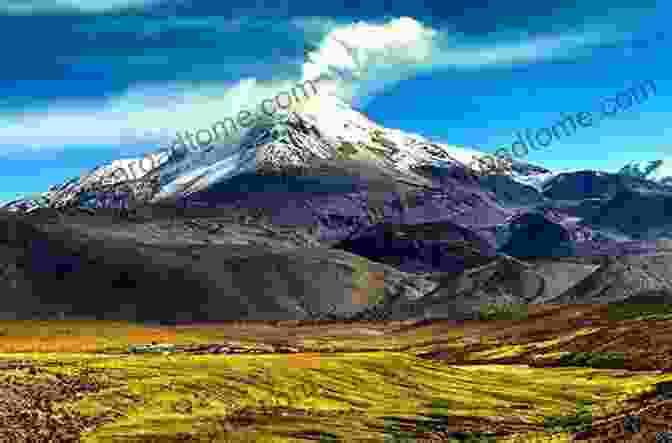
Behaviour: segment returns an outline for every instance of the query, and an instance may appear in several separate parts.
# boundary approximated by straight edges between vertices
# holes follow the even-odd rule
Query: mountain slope
[[[663,292],[672,293],[672,256],[668,253],[660,253],[651,255],[605,258],[603,264],[589,276],[557,298],[550,302],[555,303],[609,303],[627,300],[635,300],[643,295]]]
[[[670,170],[670,159],[660,160],[641,162],[632,162],[623,167],[619,172],[622,175],[648,179],[666,185],[672,185],[672,170]]]
[[[609,256],[646,256],[663,250],[655,240],[669,238],[672,215],[669,210],[670,188],[640,177],[585,170],[555,172],[525,164],[514,164],[510,174],[491,175],[468,168],[480,152],[432,142],[421,136],[379,126],[335,98],[316,96],[276,118],[259,121],[234,144],[219,144],[206,151],[160,151],[148,154],[154,167],[137,177],[115,173],[117,167],[130,167],[128,160],[106,165],[44,193],[39,201],[24,200],[5,205],[0,226],[1,282],[11,301],[27,303],[15,312],[64,311],[84,315],[113,315],[178,320],[180,316],[196,319],[378,318],[438,316],[472,316],[482,303],[600,299],[602,270],[594,270],[590,261]],[[618,266],[615,281],[628,287],[626,298],[652,288],[631,284],[630,270]],[[97,306],[88,287],[101,294],[108,305]],[[153,293],[176,293],[169,304]],[[660,271],[665,280],[670,272],[667,268]],[[586,262],[566,262],[567,257]]]
[[[3,213],[0,217],[0,263],[4,264],[0,287],[3,294],[1,311],[19,318],[55,315],[60,312],[77,317],[173,321],[315,319],[337,316],[344,318],[364,312],[387,299],[400,297],[417,298],[435,286],[432,282],[350,254],[322,246],[308,235],[302,238],[278,227],[246,226],[219,220],[218,227],[184,224],[171,219],[155,219],[146,223],[129,223],[110,217],[65,216],[55,219],[37,216],[27,217]]]

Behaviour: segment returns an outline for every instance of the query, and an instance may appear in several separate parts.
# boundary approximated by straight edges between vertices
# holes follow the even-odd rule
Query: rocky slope
[[[271,226],[253,226],[210,218],[206,221],[154,218],[150,221],[132,223],[100,215],[94,217],[62,215],[51,218],[43,213],[27,217],[5,214],[0,219],[1,262],[4,266],[0,287],[3,297],[3,312],[9,317],[54,316],[61,312],[70,317],[181,321],[226,320],[264,320],[328,318],[332,315],[347,317],[362,313],[375,304],[400,297],[414,299],[436,286],[433,282],[345,252],[325,247],[309,235]]]
[[[656,285],[635,283],[644,277],[624,265],[602,263],[600,257],[612,257],[620,264],[664,251],[657,240],[669,237],[671,189],[640,177],[581,170],[559,173],[520,163],[506,174],[485,174],[468,166],[481,152],[431,142],[420,136],[381,127],[332,97],[315,97],[278,120],[263,122],[249,130],[237,145],[217,145],[206,151],[150,152],[154,168],[137,177],[114,173],[129,163],[120,161],[53,188],[37,201],[22,200],[5,205],[0,223],[0,248],[5,311],[24,316],[66,312],[71,315],[173,320],[201,319],[381,318],[472,315],[482,303],[625,299],[645,290],[666,288],[668,268],[661,269]],[[596,296],[608,285],[610,294]]]

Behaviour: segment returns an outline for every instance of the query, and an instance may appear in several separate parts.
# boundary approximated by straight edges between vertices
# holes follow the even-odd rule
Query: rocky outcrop
[[[672,255],[665,253],[651,255],[610,257],[604,257],[602,265],[590,275],[555,299],[550,302],[555,303],[609,303],[627,301],[638,302],[638,297],[654,294],[667,293],[672,292]]]
[[[98,216],[63,216],[58,220],[3,214],[0,220],[0,236],[3,248],[3,312],[12,312],[19,318],[54,316],[59,312],[69,316],[95,318],[131,318],[144,321],[163,320],[183,321],[216,320],[262,320],[348,318],[395,297],[418,298],[433,288],[432,282],[339,250],[328,249],[314,241],[306,247],[307,238],[294,237],[280,228],[227,224],[217,232],[208,228],[204,221],[170,219],[139,223]]]

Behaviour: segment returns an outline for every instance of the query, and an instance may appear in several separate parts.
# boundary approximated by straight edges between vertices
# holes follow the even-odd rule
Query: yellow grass
[[[127,322],[65,321],[37,322],[5,321],[0,322],[0,360],[33,359],[53,372],[75,375],[91,369],[105,388],[76,402],[59,405],[89,415],[107,415],[115,411],[122,416],[84,435],[83,442],[133,441],[142,436],[165,440],[181,432],[204,437],[217,434],[220,441],[306,441],[290,437],[293,432],[308,431],[330,432],[345,441],[384,441],[385,417],[401,417],[418,420],[436,412],[453,417],[519,418],[541,429],[544,417],[574,413],[577,400],[593,400],[595,418],[617,413],[625,400],[651,390],[656,382],[672,380],[672,374],[579,368],[532,368],[522,365],[452,365],[417,357],[418,353],[439,349],[461,354],[470,342],[489,347],[467,354],[470,359],[487,360],[516,355],[532,349],[540,352],[596,330],[586,328],[558,338],[544,338],[532,343],[518,344],[500,341],[493,333],[480,332],[480,328],[417,328],[393,334],[381,326],[358,325],[286,328],[282,335],[273,325],[228,325],[224,327],[145,327]],[[285,341],[312,350],[296,354],[217,355],[157,354],[120,355],[128,345],[154,342],[175,344],[225,342],[254,347],[255,342]],[[567,435],[527,434],[500,441],[566,441]],[[251,410],[250,426],[233,421]],[[177,405],[191,404],[191,412],[184,412]],[[435,400],[442,400],[444,405],[437,411]],[[327,350],[351,351],[332,355]],[[375,352],[353,352],[367,349],[380,349]]]
[[[595,370],[584,368],[533,368],[512,365],[452,366],[420,359],[403,353],[374,352],[366,353],[323,355],[303,355],[281,354],[220,356],[160,355],[139,355],[112,357],[93,354],[12,354],[17,359],[35,358],[43,363],[58,361],[65,364],[50,371],[75,374],[86,368],[102,370],[101,376],[110,387],[70,405],[85,414],[96,415],[116,411],[122,411],[124,416],[86,435],[85,442],[113,441],[109,439],[144,435],[173,435],[179,432],[206,432],[217,421],[232,416],[243,408],[291,408],[308,411],[308,417],[285,419],[281,416],[256,420],[255,431],[281,438],[301,430],[317,430],[355,439],[381,438],[382,416],[420,418],[437,410],[429,405],[436,399],[447,401],[450,406],[441,412],[454,416],[521,417],[532,423],[542,423],[544,415],[556,415],[573,412],[577,399],[592,400],[605,408],[614,406],[625,398],[642,392],[663,379],[671,380],[672,376],[647,373],[623,377],[628,371]],[[193,406],[189,414],[174,411],[174,404],[185,400]],[[332,412],[328,417],[317,415]]]

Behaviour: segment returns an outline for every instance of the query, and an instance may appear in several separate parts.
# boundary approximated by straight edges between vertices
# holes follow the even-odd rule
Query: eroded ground
[[[581,428],[558,425],[580,414],[578,405],[589,405],[591,430],[584,438],[606,435],[608,425],[626,415],[642,414],[665,421],[672,408],[655,391],[655,384],[672,380],[671,320],[614,320],[607,306],[549,306],[530,306],[528,319],[455,322],[303,323],[251,323],[150,327],[118,322],[66,321],[0,323],[0,441],[73,441],[96,442],[203,441],[445,441],[570,441]],[[619,360],[583,368],[566,364],[569,355],[620,355]],[[174,343],[175,352],[134,354],[127,351],[130,344]],[[549,420],[555,420],[555,429],[549,429]]]

